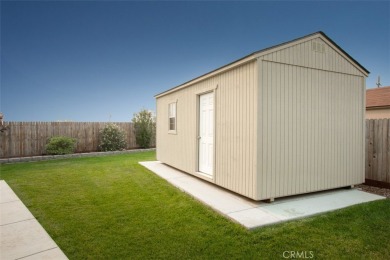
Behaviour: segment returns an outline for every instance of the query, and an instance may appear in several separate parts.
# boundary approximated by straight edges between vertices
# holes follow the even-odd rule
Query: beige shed
[[[318,32],[278,45],[258,51],[155,96],[157,105],[157,159],[166,164],[254,200],[262,200],[356,185],[364,182],[364,152],[365,80],[369,72],[322,32]]]

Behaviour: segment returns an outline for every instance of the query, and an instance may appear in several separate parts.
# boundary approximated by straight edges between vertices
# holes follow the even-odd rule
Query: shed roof
[[[209,72],[200,76],[190,80],[172,88],[155,95],[155,98],[162,96],[187,86],[194,82],[198,80],[204,79],[212,75],[225,68],[234,67],[235,64],[240,64],[243,62],[252,60],[256,58],[261,54],[268,51],[281,47],[303,39],[311,37],[315,35],[320,35],[322,36],[336,47],[340,51],[347,57],[352,61],[363,71],[367,74],[371,73],[354,59],[345,51],[332,40],[322,31],[317,31],[319,32],[312,33],[302,37],[296,38],[296,39],[279,44],[266,48],[257,51],[243,57],[230,63]]]
[[[387,87],[383,87],[371,89],[367,89],[366,92],[366,108],[385,107],[390,107],[390,86],[385,86]]]

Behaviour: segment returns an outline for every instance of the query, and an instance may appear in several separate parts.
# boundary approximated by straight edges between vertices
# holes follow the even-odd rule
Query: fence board
[[[366,122],[366,165],[365,172],[366,180],[371,183],[381,183],[387,186],[390,182],[390,119],[367,119]]]
[[[59,135],[71,137],[77,139],[76,153],[77,153],[98,151],[99,137],[99,132],[107,122],[3,122],[9,128],[0,134],[0,158],[5,158],[31,156],[36,156],[45,154],[45,147],[49,138],[53,136],[59,136]],[[125,137],[127,145],[126,149],[131,149],[140,148],[136,145],[133,124],[129,122],[113,122],[116,124],[125,132]],[[156,146],[153,139],[152,147]]]

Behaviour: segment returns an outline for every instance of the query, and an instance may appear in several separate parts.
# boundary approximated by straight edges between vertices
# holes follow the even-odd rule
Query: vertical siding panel
[[[254,147],[257,147],[257,140],[258,136],[257,131],[257,119],[252,115],[256,114],[258,117],[259,115],[257,112],[258,97],[256,92],[253,90],[258,89],[259,86],[256,79],[257,73],[254,73],[257,68],[257,59],[250,67],[246,75],[247,79],[247,83],[246,100],[251,100],[250,102],[246,102],[245,104],[247,116],[247,119],[249,123],[249,129],[246,129],[246,133],[248,140],[249,144],[246,150],[246,157],[245,163],[248,168],[248,193],[253,197],[257,197],[257,191],[255,188],[257,183],[258,173],[257,163],[258,165],[257,156],[257,152]],[[253,104],[251,110],[250,104]],[[251,86],[257,86],[252,88]],[[254,144],[256,145],[249,145]]]
[[[322,120],[323,124],[323,128],[322,137],[324,147],[323,166],[324,184],[323,182],[324,188],[328,188],[329,186],[330,170],[328,157],[330,153],[329,144],[329,133],[330,129],[329,125],[330,121],[330,114],[331,116],[330,110],[331,102],[330,98],[329,83],[330,81],[328,76],[326,76],[325,79],[325,83],[323,86],[324,90],[325,88],[324,110],[324,119]]]
[[[265,198],[266,196],[265,183],[266,185],[266,172],[265,168],[266,160],[266,151],[265,146],[266,148],[267,135],[266,131],[267,119],[266,114],[267,116],[266,110],[267,108],[265,95],[266,97],[267,89],[265,84],[267,76],[265,72],[265,62],[263,62],[263,56],[259,60],[259,104],[257,105],[261,106],[261,114],[260,123],[259,123],[261,127],[258,132],[260,133],[261,139],[261,146],[258,148],[261,150],[260,157],[261,155],[259,164],[260,170],[258,192],[260,194],[260,198]]]
[[[302,153],[303,153],[302,149],[303,143],[302,144],[303,134],[304,134],[302,129],[303,127],[303,98],[302,77],[303,75],[301,70],[298,70],[298,67],[293,67],[293,74],[296,75],[295,79],[297,90],[296,94],[297,96],[297,109],[296,113],[294,117],[297,123],[296,126],[297,135],[296,146],[296,160],[297,164],[296,181],[296,185],[295,187],[298,192],[301,190],[301,185],[303,177],[302,158]]]
[[[351,172],[355,170],[355,165],[359,163],[354,161],[354,155],[358,152],[354,147],[354,143],[360,143],[359,137],[357,139],[356,132],[358,127],[355,122],[355,118],[357,114],[360,114],[358,109],[357,112],[354,112],[355,105],[355,101],[358,97],[360,91],[354,91],[350,88],[354,83],[354,79],[350,76],[348,76],[347,96],[351,96],[354,98],[349,99],[349,103],[346,109],[350,112],[346,115],[349,120],[349,124],[347,123],[346,133],[350,132],[349,138],[349,142],[345,149],[347,160],[346,164],[347,176],[347,183],[355,183],[355,178],[353,172]],[[360,88],[356,88],[357,90]]]
[[[249,97],[252,97],[252,101],[255,105],[251,110],[248,104],[248,110],[250,115],[250,119],[249,119],[252,123],[252,128],[248,131],[250,143],[257,144],[250,146],[250,157],[247,164],[251,165],[251,177],[252,181],[251,186],[251,190],[252,194],[258,198],[258,188],[259,172],[261,163],[258,159],[258,153],[260,152],[258,144],[259,144],[258,138],[260,138],[259,131],[259,121],[262,115],[257,111],[259,111],[258,107],[260,101],[258,91],[260,91],[260,83],[258,80],[259,70],[258,61],[256,60],[252,67],[251,74],[249,77],[251,79],[248,93]],[[250,164],[255,160],[255,164]]]
[[[332,88],[333,101],[333,105],[332,122],[332,130],[331,128],[332,134],[332,139],[331,144],[333,152],[332,155],[333,155],[334,169],[334,178],[331,179],[331,185],[332,187],[336,184],[334,183],[340,182],[340,175],[338,163],[338,153],[337,136],[335,132],[335,131],[337,123],[338,114],[337,116],[338,106],[338,98],[340,95],[340,93],[337,93],[335,88]],[[339,89],[338,79],[337,77],[334,77],[334,83]]]
[[[233,87],[231,74],[229,73],[226,75],[228,82],[227,96],[228,104],[232,104],[231,106],[228,106],[229,108],[227,116],[228,116],[228,126],[229,128],[226,142],[228,142],[228,148],[226,152],[226,158],[230,158],[231,159],[227,161],[228,163],[228,170],[233,168],[233,162],[234,158],[232,158],[230,154],[233,148],[233,142],[229,142],[229,138],[231,138],[231,136],[233,129],[232,130],[233,124],[232,126],[233,120],[233,109],[234,109],[232,102],[233,102],[232,97]],[[230,180],[230,175],[229,173],[226,177],[226,187],[228,187],[231,185]]]
[[[263,164],[262,160],[263,156],[263,134],[264,136],[263,127],[263,103],[262,99],[263,93],[263,83],[261,79],[263,77],[262,72],[262,60],[259,58],[256,63],[255,70],[256,68],[255,74],[256,76],[255,81],[257,86],[256,100],[257,108],[255,112],[256,116],[257,124],[256,122],[257,128],[255,134],[257,138],[257,156],[254,158],[257,162],[257,167],[255,168],[256,180],[253,184],[254,190],[257,197],[260,198],[263,196],[262,190],[263,170]]]
[[[239,190],[247,192],[245,188],[244,182],[246,177],[245,174],[245,169],[244,171],[245,166],[243,162],[243,148],[244,140],[240,139],[244,137],[243,134],[242,128],[243,122],[243,113],[242,108],[243,110],[242,102],[243,92],[245,87],[243,83],[243,78],[242,76],[243,70],[241,66],[236,72],[236,89],[237,93],[236,98],[236,102],[238,106],[237,113],[238,111],[238,120],[237,125],[238,131],[236,141],[237,139],[237,144],[238,150],[242,151],[238,154],[239,167],[237,170],[239,173],[240,177],[238,183],[239,181]]]
[[[216,157],[220,159],[221,166],[218,173],[220,173],[217,178],[217,183],[220,182],[222,186],[226,186],[226,174],[222,174],[223,172],[227,173],[227,162],[222,160],[222,158],[226,158],[226,152],[228,148],[228,142],[226,142],[227,136],[227,130],[228,126],[227,121],[228,121],[227,116],[227,108],[225,104],[227,103],[227,99],[226,90],[228,86],[227,85],[226,77],[220,77],[221,79],[221,85],[218,90],[219,94],[220,94],[220,98],[218,102],[221,106],[220,112],[222,116],[221,116],[220,120],[222,120],[221,129],[219,130],[222,130],[221,137],[221,143],[223,143],[223,146],[217,146],[220,147],[220,152],[216,154]]]
[[[248,114],[246,110],[246,104],[251,101],[249,100],[246,94],[248,81],[247,77],[251,67],[249,64],[246,66],[241,68],[241,70],[238,76],[239,80],[239,88],[242,91],[239,91],[240,107],[240,118],[241,122],[240,129],[240,136],[242,137],[242,141],[240,141],[240,145],[241,153],[240,152],[241,169],[240,170],[243,177],[241,180],[241,185],[246,194],[250,194],[249,185],[250,185],[249,181],[250,171],[249,165],[247,165],[247,159],[246,155],[249,148],[249,137],[246,132],[247,128],[251,126],[248,119]]]
[[[285,77],[284,71],[285,65],[281,63],[279,72],[278,77],[280,81],[278,85],[279,89],[279,94],[278,105],[279,109],[278,118],[279,116],[278,124],[278,128],[280,129],[278,134],[279,146],[277,150],[279,154],[278,159],[280,163],[276,164],[278,165],[277,177],[278,175],[277,181],[278,191],[277,196],[281,196],[279,195],[285,193],[284,185],[285,183],[285,178],[286,174],[284,165],[286,164],[285,158],[284,153],[285,155],[285,148],[286,148],[284,144],[286,129],[284,122],[284,118],[286,102],[285,97],[285,88],[284,83],[285,80],[284,75]],[[283,51],[281,57],[283,61],[285,56]]]
[[[313,186],[312,179],[313,179],[310,170],[310,164],[311,158],[310,153],[311,149],[310,145],[312,130],[310,118],[311,112],[311,81],[312,75],[307,71],[309,70],[304,70],[305,75],[304,78],[305,83],[304,86],[305,92],[304,90],[305,96],[305,136],[304,159],[304,171],[305,175],[303,183],[305,188],[304,191],[306,192],[312,189],[312,184]]]
[[[307,114],[306,118],[307,122],[306,128],[307,134],[306,140],[307,144],[305,160],[306,162],[306,177],[309,184],[309,185],[306,186],[306,190],[305,191],[307,192],[314,189],[314,173],[313,173],[311,168],[313,160],[312,153],[312,140],[314,127],[312,119],[313,108],[312,105],[312,95],[313,81],[313,77],[314,71],[309,72],[308,70],[304,70],[307,74],[306,79],[307,79],[306,88],[306,99],[307,105],[306,110]],[[317,64],[318,62],[318,58],[317,59]],[[317,56],[318,57],[318,54],[316,54]]]
[[[311,177],[312,182],[312,186],[310,190],[316,190],[318,181],[318,174],[316,170],[316,163],[318,163],[316,159],[320,151],[316,151],[316,144],[317,124],[316,120],[318,116],[316,109],[318,103],[316,103],[316,90],[318,86],[317,77],[318,70],[309,70],[311,71],[310,75],[311,81],[309,88],[309,111],[310,115],[309,120],[310,118],[309,126],[311,129],[309,130],[310,136],[310,142],[308,154],[309,160],[309,173]],[[322,56],[320,59],[322,66]]]
[[[317,174],[315,171],[314,167],[316,158],[315,157],[313,153],[317,151],[314,150],[315,136],[316,131],[315,116],[315,109],[316,105],[314,101],[315,94],[315,88],[317,87],[316,76],[317,71],[315,70],[310,70],[309,75],[310,73],[310,81],[308,89],[309,89],[309,117],[308,117],[310,121],[308,123],[310,129],[309,130],[309,136],[310,136],[309,140],[308,159],[309,157],[308,163],[309,167],[308,168],[308,173],[310,176],[312,185],[309,191],[312,190],[316,189],[317,178]],[[319,60],[322,65],[322,61],[320,57]]]
[[[238,109],[237,97],[238,93],[237,82],[236,74],[232,72],[233,80],[233,100],[232,104],[234,105],[233,115],[234,113],[233,130],[233,151],[238,151],[238,144],[237,140],[238,134],[238,121],[237,112],[239,108]],[[239,154],[233,152],[234,163],[233,166],[234,172],[239,175],[239,171],[238,158]],[[234,183],[234,186],[236,190],[240,190],[240,180],[235,181],[232,178],[231,182]]]
[[[296,137],[297,135],[296,144],[296,174],[295,172],[296,178],[296,183],[295,188],[298,193],[301,189],[302,177],[303,173],[302,162],[302,150],[303,142],[302,144],[303,134],[302,126],[303,124],[303,108],[302,110],[303,103],[302,80],[303,72],[296,67],[293,67],[293,75],[295,75],[294,79],[296,86],[296,114],[294,115],[294,119],[296,122]]]
[[[249,127],[243,126],[244,135],[244,139],[249,141],[244,145],[243,158],[244,165],[246,169],[246,179],[245,186],[246,184],[247,193],[253,197],[258,195],[253,192],[252,186],[256,181],[255,176],[257,173],[253,171],[253,168],[257,159],[252,157],[253,155],[251,149],[251,145],[249,143],[255,144],[257,141],[252,139],[249,132],[255,130],[255,120],[251,116],[250,109],[249,111],[248,103],[252,103],[252,101],[254,105],[255,100],[250,101],[254,95],[251,96],[249,92],[250,91],[250,87],[253,83],[253,79],[255,76],[252,72],[255,62],[245,71],[244,80],[245,78],[245,84],[244,101],[243,105],[244,109],[244,114],[245,122],[248,122]],[[254,108],[253,111],[257,111]]]
[[[237,129],[235,143],[236,141],[236,149],[241,152],[237,154],[236,172],[237,172],[240,177],[238,178],[237,182],[238,186],[237,189],[241,191],[243,191],[244,190],[243,183],[245,177],[243,173],[242,152],[242,143],[243,143],[240,139],[242,136],[242,110],[241,106],[242,106],[241,102],[242,88],[241,75],[242,71],[242,67],[240,67],[234,72],[236,82],[235,87],[236,94],[235,97],[235,103],[237,106],[236,113],[237,121]]]
[[[264,167],[263,166],[264,172],[263,172],[265,179],[265,181],[263,185],[265,194],[265,198],[269,198],[271,195],[272,172],[271,171],[271,144],[270,146],[271,140],[271,104],[272,106],[271,99],[272,96],[271,89],[272,86],[270,84],[271,80],[270,69],[269,70],[270,65],[268,63],[264,63],[264,70],[263,74],[265,78],[264,81],[265,86],[264,87],[264,96],[263,100],[264,104],[264,119],[265,125],[264,132],[265,130],[264,137],[264,154],[265,160],[263,161]]]
[[[308,132],[308,114],[309,110],[308,103],[308,82],[309,76],[307,70],[303,70],[299,69],[303,72],[302,81],[303,109],[302,114],[303,112],[303,122],[302,126],[303,132],[303,138],[302,143],[303,145],[301,151],[302,169],[303,175],[302,177],[301,188],[303,192],[307,192],[307,190],[310,186],[311,185],[309,176],[308,175],[308,141],[309,137]]]
[[[233,108],[232,113],[233,117],[232,118],[232,123],[231,127],[232,127],[231,131],[232,131],[230,140],[232,140],[231,148],[229,150],[230,155],[232,159],[231,164],[231,169],[233,169],[233,172],[236,172],[236,165],[237,167],[236,159],[237,161],[236,156],[233,152],[233,151],[237,151],[236,144],[234,140],[236,135],[236,125],[234,124],[237,120],[235,111],[237,110],[236,105],[234,101],[235,101],[236,92],[235,79],[234,74],[230,73],[231,77],[231,83],[232,81],[231,87],[232,91],[230,96],[231,100],[232,108]],[[229,176],[229,186],[232,186],[236,191],[237,189],[237,182],[233,181],[231,176]]]
[[[300,173],[298,189],[301,191],[305,191],[305,185],[303,185],[307,180],[305,174],[305,158],[306,146],[306,142],[305,140],[307,135],[306,134],[306,104],[305,106],[306,98],[306,87],[305,83],[306,79],[306,74],[304,70],[296,69],[300,72],[300,76],[298,80],[300,87],[300,91],[297,93],[299,93],[301,102],[300,103],[300,113],[301,117],[300,124],[299,129],[300,127],[300,132],[299,153]]]
[[[277,117],[277,124],[276,128],[278,129],[277,136],[277,143],[278,145],[276,151],[277,154],[275,159],[277,160],[276,167],[277,167],[276,176],[277,176],[276,180],[277,192],[275,197],[283,193],[283,174],[284,176],[283,167],[284,162],[283,153],[283,134],[285,130],[284,128],[283,121],[284,100],[283,85],[284,81],[283,76],[283,70],[284,66],[282,63],[277,70],[278,77],[277,75],[278,80],[277,89],[278,87],[277,102],[277,112],[278,110]],[[282,55],[281,58],[282,60]]]
[[[344,104],[345,108],[344,117],[348,118],[345,121],[345,128],[344,133],[347,137],[347,142],[343,150],[345,161],[346,183],[346,185],[354,180],[351,179],[350,169],[353,168],[350,164],[351,162],[351,157],[354,152],[355,154],[355,152],[351,150],[351,143],[353,139],[354,135],[354,129],[350,127],[353,125],[353,117],[356,112],[354,113],[352,109],[353,105],[352,101],[355,100],[357,93],[350,92],[349,88],[352,83],[351,78],[348,74],[348,77],[345,77],[346,81],[345,92],[345,97],[347,101],[345,105]],[[349,114],[345,112],[350,111]],[[354,139],[358,142],[359,140]]]
[[[277,191],[276,188],[276,180],[277,176],[276,169],[276,160],[278,143],[277,142],[278,130],[281,128],[277,128],[278,112],[278,106],[277,102],[278,96],[278,90],[277,86],[278,82],[278,75],[277,68],[275,63],[273,63],[271,68],[272,82],[272,91],[271,89],[272,97],[272,121],[271,128],[272,126],[271,132],[272,130],[271,137],[271,144],[274,144],[271,148],[272,153],[271,154],[272,166],[271,170],[272,174],[272,183],[271,187],[272,189],[271,196],[274,197]]]
[[[250,127],[247,130],[248,139],[251,144],[256,144],[250,146],[248,150],[249,153],[247,159],[246,163],[248,164],[250,170],[249,181],[249,191],[253,197],[258,197],[257,187],[258,173],[258,158],[257,153],[259,152],[257,148],[258,140],[259,137],[258,132],[258,119],[261,115],[258,114],[258,105],[259,101],[257,92],[259,88],[258,77],[257,79],[258,71],[258,64],[257,60],[252,64],[250,72],[247,76],[248,78],[248,83],[247,90],[248,100],[252,99],[251,103],[255,104],[251,110],[249,104],[247,104],[248,118]]]
[[[231,106],[227,106],[229,107],[228,120],[229,124],[228,125],[229,129],[226,142],[228,142],[228,149],[226,152],[226,158],[230,158],[231,159],[227,161],[228,163],[228,169],[233,169],[233,165],[234,159],[230,154],[232,150],[233,148],[234,150],[233,143],[234,142],[229,142],[229,137],[231,140],[231,136],[233,129],[233,124],[232,126],[233,120],[233,108],[234,110],[232,97],[233,89],[232,78],[230,73],[227,74],[228,84],[228,96],[227,101],[228,99],[228,104],[232,104]],[[230,178],[230,174],[229,173],[226,177],[226,187],[232,186],[231,185]]]
[[[252,67],[251,74],[249,77],[251,79],[248,93],[250,98],[252,96],[252,101],[255,105],[251,110],[248,104],[248,110],[250,114],[250,120],[252,123],[252,128],[248,131],[250,143],[257,144],[250,146],[250,157],[247,164],[251,165],[251,171],[252,185],[251,183],[252,194],[258,198],[258,185],[257,185],[259,178],[259,172],[261,163],[258,159],[258,154],[260,151],[258,144],[259,144],[258,138],[260,138],[259,131],[259,125],[258,123],[262,115],[258,111],[259,102],[260,102],[258,91],[260,91],[260,84],[258,76],[259,71],[258,68],[258,61],[256,60]],[[250,164],[255,160],[255,164]]]
[[[279,182],[280,184],[279,178],[280,166],[277,162],[280,155],[280,134],[281,130],[280,123],[280,109],[281,111],[280,104],[281,95],[280,86],[280,66],[276,66],[276,64],[273,65],[272,71],[274,80],[274,84],[273,88],[275,89],[275,93],[273,101],[274,101],[274,110],[275,108],[274,119],[273,130],[275,134],[273,136],[273,141],[275,144],[273,151],[273,175],[275,176],[273,180],[274,195],[272,196],[274,197],[278,196],[279,192]]]
[[[353,169],[353,165],[351,164],[353,159],[353,154],[357,152],[352,150],[352,143],[354,139],[353,139],[355,135],[355,130],[350,126],[354,126],[354,122],[353,121],[356,114],[356,112],[352,110],[354,106],[353,101],[355,99],[348,98],[353,95],[350,90],[352,84],[352,80],[351,76],[348,76],[346,80],[347,80],[347,85],[345,90],[345,94],[348,101],[346,109],[346,111],[350,111],[349,113],[350,117],[346,116],[349,122],[347,123],[346,128],[344,132],[348,137],[348,142],[346,146],[344,148],[345,159],[346,159],[345,165],[345,169],[347,172],[347,180],[346,184],[354,182],[353,181],[351,170]],[[360,140],[356,139],[355,143],[356,142],[360,142]],[[356,92],[355,96],[359,94],[357,93]],[[349,131],[349,136],[348,134]]]
[[[242,74],[241,76],[243,83],[243,90],[241,93],[241,108],[242,118],[241,133],[244,139],[245,140],[248,140],[248,136],[246,133],[246,129],[251,124],[245,125],[246,121],[247,122],[249,123],[248,116],[246,109],[246,105],[249,101],[249,100],[246,94],[247,90],[247,77],[249,73],[250,69],[250,67],[249,67],[244,70],[242,70]],[[249,147],[248,146],[246,142],[246,141],[244,141],[241,145],[242,149],[241,158],[243,169],[243,173],[245,177],[243,180],[243,185],[244,189],[247,194],[250,194],[249,188],[250,182],[249,176],[250,170],[247,163],[246,158],[246,154]]]
[[[323,103],[324,99],[323,91],[324,87],[323,85],[323,81],[325,81],[327,77],[326,77],[321,80],[320,75],[318,75],[317,79],[316,102],[317,106],[316,119],[316,127],[317,127],[316,131],[316,135],[314,148],[316,149],[320,148],[318,158],[317,156],[317,160],[316,167],[315,168],[316,172],[320,174],[317,179],[317,189],[321,188],[321,187],[324,182],[324,178],[325,174],[323,168],[324,146],[322,135],[323,128],[321,119],[323,114],[324,102]]]
[[[285,79],[286,91],[286,95],[285,100],[286,98],[285,117],[285,126],[287,131],[284,150],[285,150],[285,158],[286,162],[285,167],[286,176],[285,181],[285,193],[290,194],[291,194],[291,185],[288,184],[291,182],[291,168],[292,166],[291,161],[290,150],[292,145],[291,143],[292,137],[292,133],[291,114],[292,108],[291,104],[292,88],[291,84],[289,80],[290,74],[289,66],[285,66]]]
[[[331,149],[331,153],[332,170],[331,172],[332,178],[330,178],[330,187],[333,187],[336,179],[338,182],[339,174],[337,170],[337,151],[336,142],[335,137],[336,139],[334,128],[335,130],[335,124],[337,117],[337,99],[338,93],[335,93],[337,89],[338,88],[337,84],[337,78],[333,76],[332,81],[332,85],[330,86],[332,94],[331,101],[332,101],[331,126],[330,131],[331,129],[331,138],[330,143]],[[331,87],[335,85],[337,86],[337,87],[337,88],[332,87]]]
[[[328,116],[329,128],[328,132],[329,138],[328,146],[329,152],[327,155],[327,160],[334,163],[328,164],[329,168],[328,175],[328,187],[326,188],[332,187],[334,178],[336,178],[337,174],[335,171],[336,169],[334,162],[335,162],[334,157],[335,159],[335,152],[333,143],[334,141],[333,128],[334,124],[333,122],[335,118],[334,115],[333,117],[335,111],[335,107],[333,103],[335,102],[333,90],[332,85],[336,83],[335,82],[334,78],[329,78],[330,82],[328,83],[331,83],[327,86],[329,90],[329,97],[328,99],[330,111]]]
[[[343,108],[341,123],[342,128],[342,132],[341,134],[347,137],[341,142],[340,146],[342,153],[342,158],[341,162],[343,166],[342,167],[344,174],[344,181],[345,185],[347,184],[349,180],[348,175],[348,160],[346,152],[346,149],[348,145],[348,140],[352,133],[347,131],[348,127],[348,122],[351,115],[348,116],[346,113],[349,106],[350,100],[354,96],[348,96],[347,94],[349,81],[348,78],[350,76],[344,76],[343,79],[343,83],[341,87],[343,88],[343,102],[341,102]]]
[[[267,64],[261,60],[261,74],[260,72],[261,82],[262,82],[260,87],[262,91],[260,97],[262,109],[262,115],[261,119],[262,123],[262,129],[261,133],[262,139],[262,147],[260,148],[263,152],[262,153],[261,167],[262,171],[261,186],[260,184],[261,194],[262,199],[267,197],[267,188],[268,183],[267,179],[268,151],[268,113],[269,107],[268,100],[268,75]]]
[[[241,67],[241,70],[239,76],[242,86],[240,87],[243,91],[239,91],[240,94],[238,98],[240,99],[240,109],[241,113],[240,118],[241,122],[240,129],[240,135],[243,139],[240,143],[240,148],[242,152],[240,153],[241,167],[242,165],[241,171],[244,178],[241,179],[242,185],[241,183],[242,188],[246,194],[249,194],[249,191],[247,183],[249,179],[248,176],[248,170],[249,170],[246,164],[245,156],[245,152],[247,149],[246,143],[247,137],[245,134],[244,124],[249,121],[246,120],[245,107],[245,103],[250,101],[249,100],[244,98],[246,98],[245,91],[246,93],[246,73],[248,72],[249,68],[249,67],[244,70]]]
[[[293,80],[293,70],[292,66],[288,66],[288,82],[291,82],[289,100],[290,107],[289,112],[289,126],[291,127],[289,139],[289,166],[291,167],[291,171],[289,173],[288,183],[290,183],[289,188],[289,194],[294,194],[296,189],[295,190],[295,185],[290,185],[295,182],[294,174],[297,172],[296,165],[296,149],[295,151],[297,135],[296,127],[296,120],[293,119],[296,113],[297,107],[297,102],[295,102],[296,98],[296,90],[297,86]]]
[[[342,81],[341,77],[337,74],[337,84],[339,89],[339,93],[337,95],[337,113],[335,129],[339,129],[342,123],[341,121],[342,105],[341,101],[343,97],[343,92],[344,88],[342,86]],[[338,135],[336,130],[336,143],[335,143],[337,151],[337,161],[338,177],[339,181],[338,183],[343,183],[343,174],[341,160],[341,144],[340,135]],[[333,184],[336,185],[337,181]]]
[[[323,119],[325,103],[324,100],[324,91],[325,87],[324,85],[324,81],[326,81],[327,77],[322,78],[318,74],[317,80],[318,84],[317,91],[317,98],[316,96],[317,102],[317,113],[316,117],[317,121],[317,135],[316,140],[315,149],[319,149],[317,148],[320,147],[320,152],[318,160],[318,164],[316,165],[316,169],[319,174],[317,187],[319,188],[324,185],[323,184],[325,181],[324,163],[323,161],[324,155],[323,129]]]
[[[289,89],[287,80],[288,72],[286,72],[287,66],[283,64],[281,76],[282,82],[282,90],[281,88],[282,101],[281,108],[282,106],[281,116],[281,120],[282,136],[281,145],[282,159],[281,157],[282,165],[281,171],[282,175],[281,179],[282,189],[282,194],[288,193],[288,185],[287,181],[289,176],[288,171],[288,143],[289,126],[287,125],[288,115],[288,104],[289,106],[288,97]]]
[[[345,116],[347,112],[346,110],[348,106],[349,101],[347,97],[347,92],[348,76],[343,76],[345,77],[341,77],[341,83],[340,88],[342,88],[342,93],[340,105],[341,105],[340,124],[341,130],[339,134],[340,135],[345,136],[344,140],[340,140],[339,147],[340,145],[341,156],[340,165],[343,175],[343,182],[341,183],[347,183],[348,176],[347,173],[347,160],[345,152],[346,147],[347,147],[349,136],[345,135],[344,133],[346,132],[348,119]],[[351,131],[347,134],[351,135]],[[348,97],[351,98],[353,97]]]
[[[249,66],[247,70],[243,70],[243,77],[244,91],[242,92],[243,96],[241,97],[243,102],[242,101],[243,124],[242,129],[244,140],[250,140],[250,136],[248,134],[248,128],[253,128],[254,126],[250,123],[251,121],[249,117],[249,110],[247,110],[247,105],[250,101],[250,96],[248,95],[249,83],[249,78],[252,67],[253,66]],[[244,168],[244,172],[245,176],[244,185],[247,194],[253,195],[251,188],[253,181],[251,177],[253,173],[252,174],[250,162],[248,160],[249,156],[249,152],[248,152],[250,148],[249,143],[244,142],[243,145],[242,159]],[[249,124],[246,126],[246,122]]]
[[[272,192],[273,182],[273,178],[274,178],[272,170],[272,147],[273,139],[272,137],[273,133],[272,129],[273,121],[273,111],[274,113],[273,104],[273,99],[272,76],[272,70],[271,63],[269,66],[267,63],[267,71],[268,77],[267,81],[268,95],[267,97],[269,102],[268,109],[268,119],[267,128],[268,136],[267,155],[268,153],[267,160],[267,172],[266,170],[267,178],[267,197],[269,198],[274,195],[270,192]]]

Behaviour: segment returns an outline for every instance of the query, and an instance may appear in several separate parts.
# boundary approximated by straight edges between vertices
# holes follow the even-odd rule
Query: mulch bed
[[[390,199],[390,189],[385,188],[381,188],[367,185],[361,184],[362,185],[358,185],[355,187],[359,188],[364,191],[375,194],[383,196],[389,199]]]

